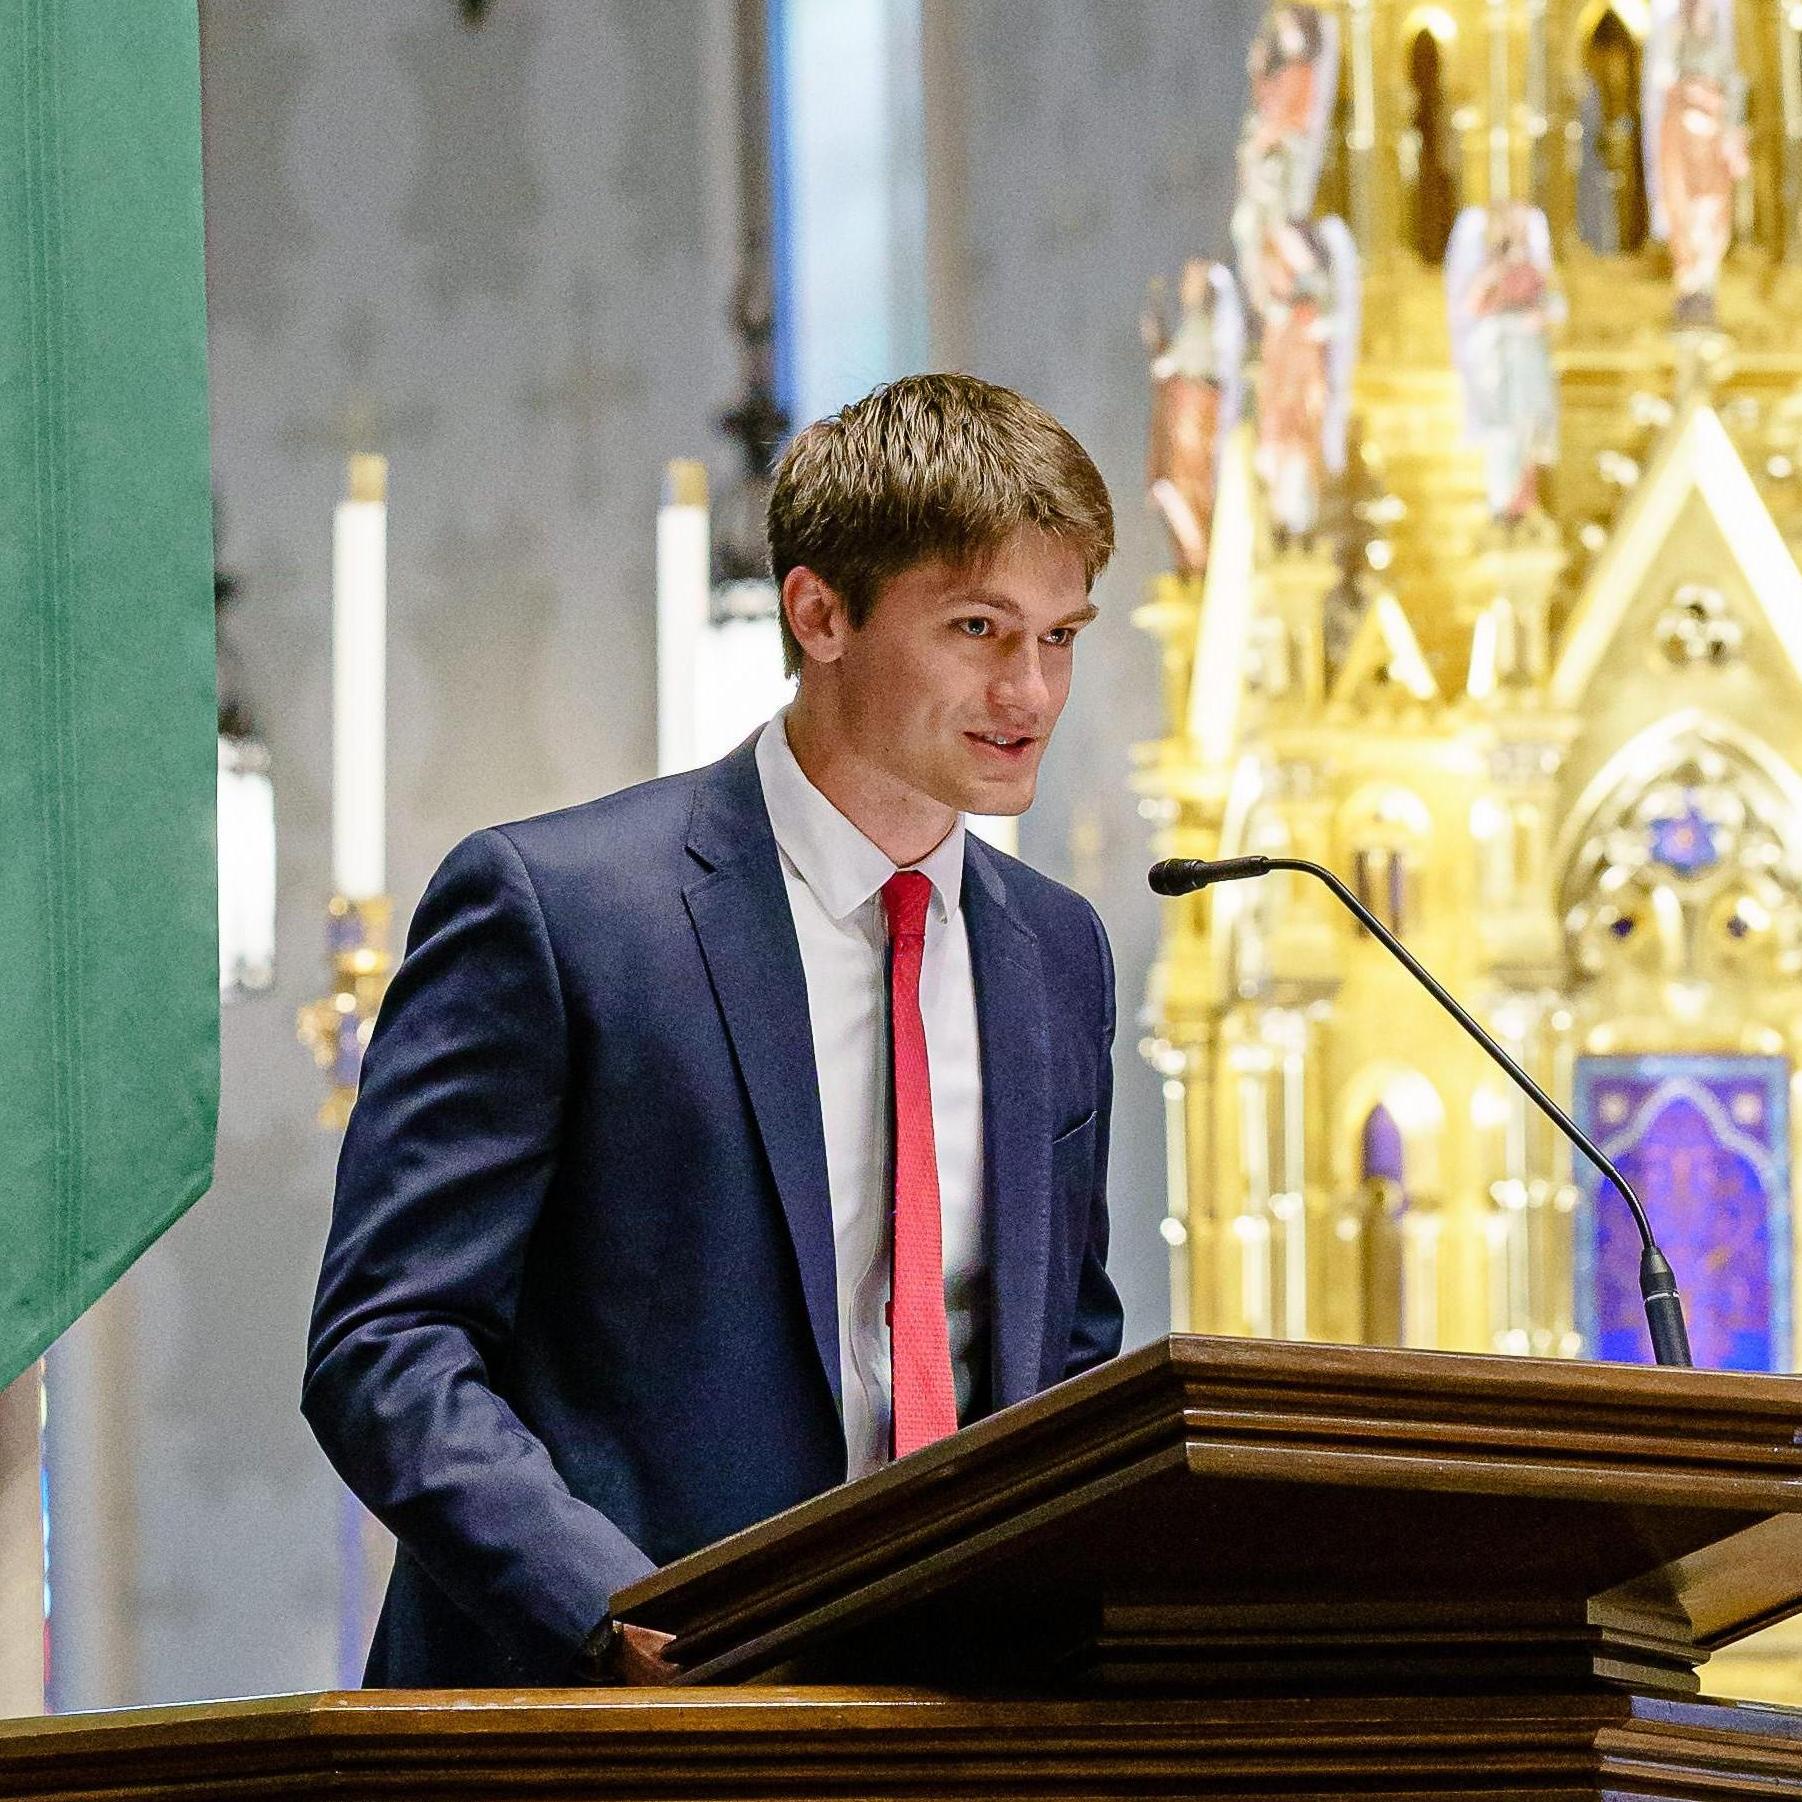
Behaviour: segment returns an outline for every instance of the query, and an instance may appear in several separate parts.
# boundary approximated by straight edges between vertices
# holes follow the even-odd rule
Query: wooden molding
[[[228,1802],[404,1795],[414,1802],[471,1798],[659,1798],[663,1802],[755,1796],[1162,1798],[1355,1795],[1370,1798],[1698,1796],[1716,1799],[1794,1797],[1802,1764],[1802,1724],[1784,1710],[1600,1694],[1580,1699],[1229,1701],[1160,1700],[976,1701],[920,1691],[833,1689],[351,1693],[0,1723],[0,1793],[17,1802],[166,1802],[172,1795]]]
[[[1802,1379],[1232,1339],[1175,1337],[1023,1404],[896,1465],[665,1568],[615,1598],[620,1616],[677,1634],[673,1655],[697,1683],[789,1673],[842,1681],[919,1681],[1084,1688],[1153,1683],[1200,1691],[1465,1690],[1605,1684],[1684,1691],[1710,1650],[1802,1608]]]

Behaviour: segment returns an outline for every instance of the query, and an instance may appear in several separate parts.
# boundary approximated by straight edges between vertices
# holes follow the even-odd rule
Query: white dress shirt
[[[780,858],[804,968],[820,1097],[835,1244],[843,1416],[850,1478],[865,1474],[888,1461],[892,1377],[887,1309],[891,1285],[892,1140],[886,927],[880,891],[898,867],[807,779],[787,742],[786,710],[764,727],[756,746],[757,767]],[[961,815],[943,841],[915,866],[932,882],[919,994],[927,1044],[941,1208],[944,1275],[950,1346],[960,1418],[968,1411],[987,1339],[988,1290],[982,1211],[982,1123],[980,1055],[968,940],[961,908],[965,829]]]

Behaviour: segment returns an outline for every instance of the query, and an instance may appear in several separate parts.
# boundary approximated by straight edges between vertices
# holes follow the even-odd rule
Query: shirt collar
[[[832,919],[841,923],[879,892],[899,867],[817,789],[801,769],[787,738],[785,708],[764,727],[756,742],[756,761],[771,828],[779,848]],[[963,814],[958,814],[950,831],[928,855],[911,866],[927,876],[932,885],[934,910],[943,922],[955,915],[961,900],[966,828]]]

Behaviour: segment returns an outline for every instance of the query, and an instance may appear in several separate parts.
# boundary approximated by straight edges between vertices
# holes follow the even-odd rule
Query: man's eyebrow
[[[967,587],[955,590],[945,595],[944,606],[953,609],[960,606],[974,604],[985,605],[1018,618],[1023,616],[1023,611],[1015,601],[1003,593],[988,588],[977,582]]]

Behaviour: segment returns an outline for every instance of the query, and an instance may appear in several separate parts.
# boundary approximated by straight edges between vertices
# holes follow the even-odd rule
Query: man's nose
[[[1037,639],[1027,638],[1019,649],[1009,655],[991,688],[994,700],[999,704],[1039,717],[1049,705],[1050,691],[1045,677]]]

